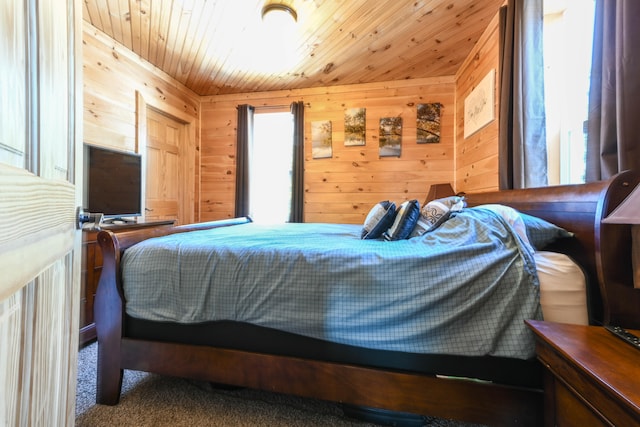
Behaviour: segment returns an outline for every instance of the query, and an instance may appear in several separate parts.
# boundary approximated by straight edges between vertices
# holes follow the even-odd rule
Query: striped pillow
[[[396,213],[396,206],[393,202],[387,201],[381,201],[374,206],[369,212],[365,220],[361,235],[361,239],[375,239],[380,237],[393,223]]]
[[[409,238],[417,222],[420,215],[420,204],[416,199],[410,201],[406,201],[401,204],[399,208],[392,226],[383,234],[384,238],[391,241],[405,239]]]

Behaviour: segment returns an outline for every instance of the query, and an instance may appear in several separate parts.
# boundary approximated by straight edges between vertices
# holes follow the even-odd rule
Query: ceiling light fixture
[[[272,13],[278,12],[288,14],[288,16],[292,17],[295,22],[297,22],[297,12],[290,6],[285,4],[279,3],[267,3],[262,9],[261,15],[263,20],[265,20],[266,16]]]

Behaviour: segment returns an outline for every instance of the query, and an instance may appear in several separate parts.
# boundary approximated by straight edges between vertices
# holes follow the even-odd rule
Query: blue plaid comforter
[[[247,224],[172,235],[146,240],[127,250],[123,258],[123,281],[127,314],[140,319],[186,323],[225,320],[245,322],[330,341],[363,347],[404,352],[477,356],[490,355],[527,359],[534,356],[534,338],[524,323],[524,319],[541,319],[538,282],[533,256],[506,222],[490,210],[464,209],[433,232],[406,241],[360,240],[361,225],[311,223],[274,225]]]

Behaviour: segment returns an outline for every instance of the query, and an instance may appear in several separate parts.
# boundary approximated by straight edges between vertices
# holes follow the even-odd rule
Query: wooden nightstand
[[[538,321],[527,321],[528,326],[536,333],[536,350],[538,358],[545,367],[544,416],[546,426],[640,426],[640,351],[601,327],[573,325]],[[639,336],[640,331],[629,331]]]
[[[83,230],[82,247],[81,299],[80,304],[80,324],[79,343],[80,347],[96,338],[96,334],[93,311],[95,294],[102,269],[102,254],[96,239],[97,235],[100,230],[109,230],[116,233],[135,229],[153,227],[169,227],[174,224],[175,220],[165,220],[163,221],[153,221],[142,223],[137,223],[114,225],[106,225],[99,229],[91,229]]]

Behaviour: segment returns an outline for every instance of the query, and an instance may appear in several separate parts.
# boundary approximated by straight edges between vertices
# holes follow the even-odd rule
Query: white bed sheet
[[[567,255],[553,252],[539,251],[534,254],[538,277],[540,282],[540,300],[544,321],[588,325],[588,318],[586,280],[582,269]]]

